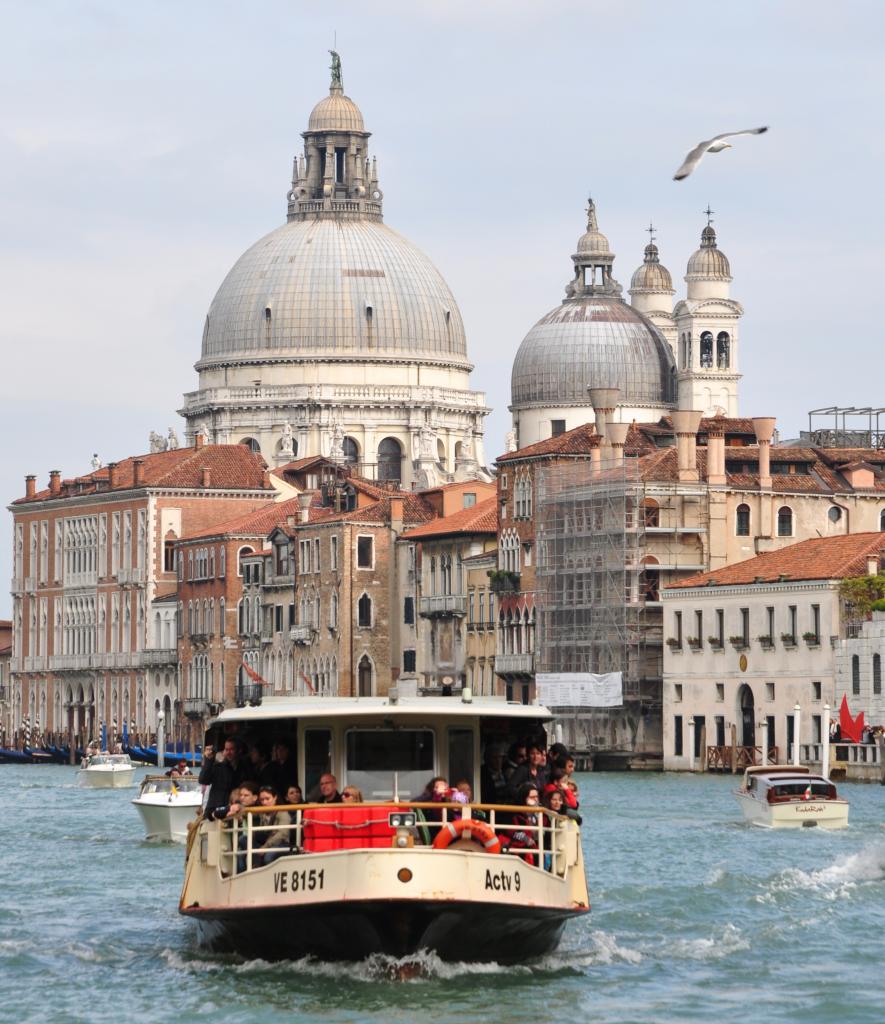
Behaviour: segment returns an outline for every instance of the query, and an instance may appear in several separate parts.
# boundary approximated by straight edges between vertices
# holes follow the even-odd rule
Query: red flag
[[[263,686],[267,686],[271,685],[243,660],[242,663],[244,669],[251,680],[256,683]]]
[[[311,694],[315,694],[315,689],[310,680],[302,671],[300,674],[302,678],[309,690]]]
[[[846,740],[851,742],[860,743],[864,726],[864,712],[860,711],[856,719],[852,718],[847,701],[847,695],[843,695],[842,701],[840,707],[840,716],[839,720],[840,730],[842,740]]]

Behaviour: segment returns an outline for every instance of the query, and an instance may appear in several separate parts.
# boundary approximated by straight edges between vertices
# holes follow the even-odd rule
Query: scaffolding
[[[809,430],[800,432],[800,440],[813,447],[832,448],[867,448],[880,449],[885,448],[885,430],[881,423],[881,418],[885,413],[885,408],[875,407],[844,407],[832,406],[809,411]]]
[[[696,481],[644,481],[638,457],[595,464],[589,461],[568,461],[539,470],[536,515],[537,563],[537,601],[536,671],[546,673],[623,673],[623,707],[619,709],[560,709],[570,744],[582,755],[604,751],[651,755],[660,750],[663,656],[661,588],[670,582],[709,567],[709,500],[706,485]]]

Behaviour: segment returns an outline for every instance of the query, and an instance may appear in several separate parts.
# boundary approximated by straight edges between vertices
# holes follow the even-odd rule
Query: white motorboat
[[[139,794],[132,801],[141,816],[147,841],[185,843],[188,823],[194,821],[202,802],[202,789],[196,776],[191,775],[175,777],[148,775],[142,781]]]
[[[85,758],[78,775],[79,785],[92,788],[125,788],[133,785],[135,768],[127,754],[120,754],[98,753]]]
[[[753,824],[770,828],[808,828],[841,829],[847,827],[849,806],[848,801],[839,797],[835,785],[826,777],[812,773],[807,766],[787,765],[747,767],[741,788],[734,792],[746,820]]]
[[[547,708],[465,697],[381,698],[262,698],[255,706],[225,709],[211,724],[207,741],[221,748],[226,737],[268,742],[281,735],[288,738],[306,794],[330,771],[341,788],[356,787],[366,802],[289,805],[268,814],[265,806],[248,807],[228,821],[202,818],[189,837],[180,912],[197,923],[200,940],[211,949],[267,959],[314,957],[330,960],[361,959],[375,952],[403,957],[427,949],[448,960],[519,962],[554,950],[567,923],[590,911],[578,823],[557,812],[476,802],[413,803],[433,776],[466,781],[480,793],[482,750],[527,735],[542,736],[552,717]]]

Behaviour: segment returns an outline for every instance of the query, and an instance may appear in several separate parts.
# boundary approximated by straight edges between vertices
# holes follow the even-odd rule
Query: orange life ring
[[[461,819],[445,823],[440,829],[432,844],[434,849],[445,849],[454,841],[460,838],[471,839],[480,844],[485,852],[496,854],[501,853],[501,842],[491,826],[487,823],[473,819]]]

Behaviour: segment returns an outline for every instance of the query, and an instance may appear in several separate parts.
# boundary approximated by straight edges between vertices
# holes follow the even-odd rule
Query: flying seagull
[[[674,176],[674,180],[679,181],[689,176],[707,152],[716,153],[731,147],[731,143],[724,141],[729,138],[744,135],[757,135],[768,131],[768,126],[721,134],[700,143],[691,150]]]

